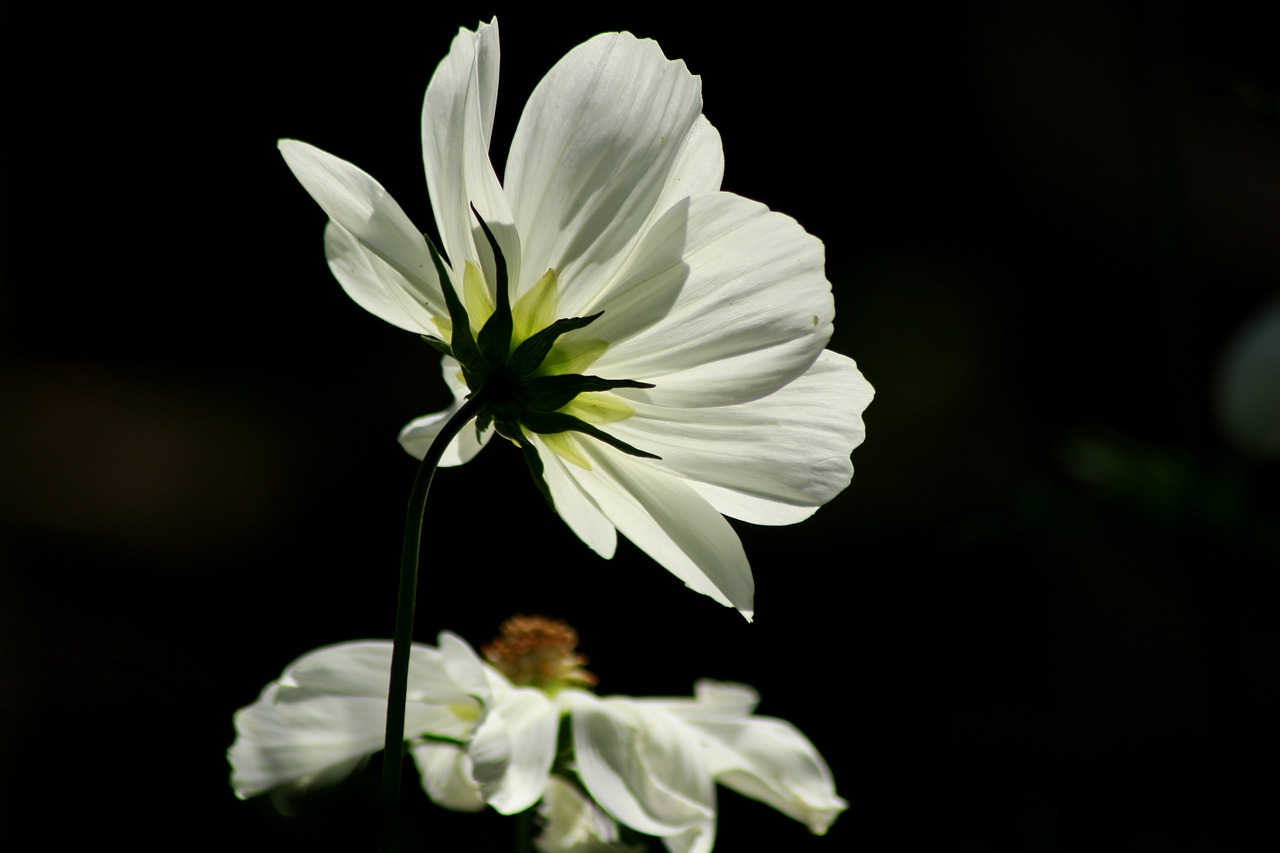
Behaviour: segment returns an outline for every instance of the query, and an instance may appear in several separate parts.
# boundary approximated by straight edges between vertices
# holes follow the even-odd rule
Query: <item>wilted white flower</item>
[[[445,631],[436,648],[414,643],[411,654],[405,729],[427,793],[436,801],[454,810],[479,810],[487,803],[506,815],[526,810],[540,799],[553,759],[557,724],[555,706],[544,691],[513,686],[502,674],[482,662],[467,643]],[[254,704],[238,711],[233,720],[238,735],[227,756],[233,768],[231,784],[241,798],[281,789],[297,790],[341,781],[384,744],[392,643],[370,641],[339,644],[310,652],[287,667],[281,677],[267,686]]]
[[[873,393],[850,359],[825,349],[835,313],[821,243],[788,217],[719,189],[724,165],[719,135],[702,114],[701,82],[680,62],[667,60],[656,43],[618,32],[597,36],[569,52],[540,82],[523,111],[500,183],[487,155],[498,84],[499,46],[497,22],[460,32],[428,85],[422,119],[427,183],[443,251],[438,254],[379,183],[353,165],[305,143],[283,139],[279,147],[293,172],[330,217],[325,244],[331,270],[356,303],[392,324],[425,336],[444,353],[443,376],[457,399],[449,410],[412,421],[400,435],[404,447],[419,458],[468,395],[482,395],[477,427],[455,437],[441,464],[461,464],[476,454],[495,430],[519,446],[539,486],[572,530],[597,553],[611,558],[619,531],[691,587],[752,617],[754,585],[741,542],[723,516],[767,525],[798,523],[845,488],[852,476],[850,452],[865,436],[861,416]]]
[[[616,824],[662,839],[669,851],[700,853],[713,849],[716,828],[716,782],[767,804],[805,824],[813,833],[823,834],[847,804],[836,794],[830,770],[812,743],[787,721],[754,715],[758,694],[744,685],[699,681],[692,698],[598,697],[580,688],[592,680],[571,648],[577,637],[564,624],[531,616],[504,624],[504,637],[486,649],[487,664],[459,637],[442,632],[439,647],[413,646],[405,733],[427,794],[439,804],[458,810],[477,810],[487,804],[508,815],[538,804],[545,823],[538,845],[541,851],[624,851]],[[391,643],[363,642],[331,646],[304,655],[234,719],[238,737],[229,752],[234,790],[241,796],[336,782],[382,746]],[[570,717],[571,744],[558,743],[561,718]],[[515,685],[505,672],[528,683]],[[566,747],[571,758],[556,757]]]

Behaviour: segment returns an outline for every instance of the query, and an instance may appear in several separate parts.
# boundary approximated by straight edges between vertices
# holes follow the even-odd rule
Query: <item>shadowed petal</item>
[[[496,695],[479,722],[467,747],[473,766],[473,774],[490,805],[502,814],[515,814],[532,806],[541,798],[555,754],[559,713],[546,694],[534,689],[516,688],[500,696]]]
[[[449,809],[471,812],[482,810],[486,804],[478,784],[471,777],[471,761],[460,747],[450,744],[429,743],[413,745],[411,753],[420,773],[422,786],[432,801]]]
[[[584,693],[573,697],[572,713],[575,753],[580,778],[593,799],[618,820],[642,833],[663,837],[678,836],[714,818],[714,788],[697,742],[690,730],[659,709],[643,709],[624,699],[599,700]]]

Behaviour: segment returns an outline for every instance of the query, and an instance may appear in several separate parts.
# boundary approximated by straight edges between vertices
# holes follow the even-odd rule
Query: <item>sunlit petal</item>
[[[618,267],[661,201],[671,201],[666,185],[683,178],[689,190],[704,190],[720,176],[706,173],[701,180],[687,177],[695,169],[713,161],[712,139],[704,122],[700,122],[702,86],[680,61],[667,60],[656,43],[623,33],[602,34],[571,50],[538,84],[526,105],[510,148],[505,183],[522,239],[526,286],[547,269],[555,267],[566,287],[565,310],[577,314],[584,295],[595,292]]]
[[[413,289],[413,294],[430,305],[433,311],[443,311],[443,294],[423,236],[396,202],[376,180],[350,163],[306,143],[295,140],[279,140],[279,149],[293,173],[317,202],[350,236],[396,271]]]

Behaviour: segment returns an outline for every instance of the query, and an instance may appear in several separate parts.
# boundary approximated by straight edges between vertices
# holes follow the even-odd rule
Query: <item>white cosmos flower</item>
[[[422,116],[426,179],[445,259],[436,264],[426,239],[379,183],[355,166],[305,143],[282,139],[279,149],[300,182],[330,216],[325,247],[333,274],[357,304],[396,326],[433,338],[445,352],[443,375],[457,399],[451,409],[410,422],[400,442],[419,459],[461,401],[518,360],[518,346],[559,320],[581,318],[550,331],[506,384],[529,388],[586,376],[604,384],[555,386],[572,390],[550,413],[523,404],[493,405],[449,446],[442,464],[463,464],[497,431],[520,445],[540,485],[573,532],[601,556],[612,557],[619,531],[691,587],[752,617],[754,581],[739,539],[723,516],[766,525],[798,523],[846,487],[853,473],[849,453],[865,436],[861,416],[873,393],[850,359],[825,349],[835,312],[821,243],[787,216],[719,189],[724,165],[719,135],[701,113],[701,80],[651,42],[621,32],[599,35],[569,52],[533,90],[513,139],[502,182],[487,156],[498,84],[499,43],[497,22],[460,32],[429,83]],[[510,330],[483,369],[467,347],[490,319],[510,316]],[[460,309],[449,304],[456,292],[469,329],[454,329]]]
[[[836,793],[830,770],[811,742],[787,721],[754,715],[758,694],[744,685],[699,681],[693,698],[597,697],[578,688],[543,689],[513,685],[498,669],[482,661],[465,642],[448,632],[440,634],[440,647],[413,646],[405,733],[427,794],[439,804],[455,810],[478,810],[487,804],[508,815],[538,804],[545,826],[536,846],[544,853],[629,850],[619,841],[618,824],[661,839],[671,853],[705,853],[715,845],[717,782],[778,809],[822,835],[847,805]],[[233,786],[240,797],[337,782],[382,745],[391,643],[369,641],[331,646],[306,654],[269,685],[255,703],[235,714],[236,739],[229,752]],[[556,763],[561,718],[570,716],[571,761]]]
[[[554,704],[543,691],[512,686],[503,675],[481,661],[469,645],[451,633],[442,632],[436,648],[414,643],[411,653],[405,728],[426,792],[439,803],[455,810],[479,810],[487,803],[506,815],[524,811],[540,799],[554,756],[557,718]],[[312,651],[288,666],[280,678],[268,685],[255,703],[235,713],[236,739],[227,755],[233,769],[231,784],[242,799],[271,791],[303,789],[338,782],[384,745],[392,643],[368,641],[339,644]]]

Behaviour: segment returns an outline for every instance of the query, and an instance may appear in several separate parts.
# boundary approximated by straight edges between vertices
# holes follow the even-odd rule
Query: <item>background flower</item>
[[[504,622],[504,637],[533,641],[487,647],[492,667],[454,634],[441,633],[439,649],[414,645],[405,732],[426,792],[438,804],[460,811],[477,811],[487,804],[504,814],[516,814],[538,803],[551,825],[541,846],[549,850],[622,849],[614,820],[646,835],[657,836],[672,853],[704,853],[714,846],[717,818],[714,783],[725,784],[806,824],[811,832],[823,835],[847,803],[836,795],[830,770],[811,742],[787,721],[753,715],[759,696],[748,686],[700,681],[692,699],[599,698],[567,684],[580,683],[580,657],[569,655],[559,635],[523,629],[554,623],[537,616]],[[235,717],[236,739],[228,753],[234,789],[241,798],[269,792],[277,796],[338,782],[380,747],[391,645],[383,641],[335,645],[303,655]],[[546,660],[544,649],[554,649],[565,669],[534,678],[537,687],[514,686],[501,671],[529,674],[528,661]],[[562,715],[571,717],[571,741],[559,744]],[[595,805],[563,787],[577,778]]]

